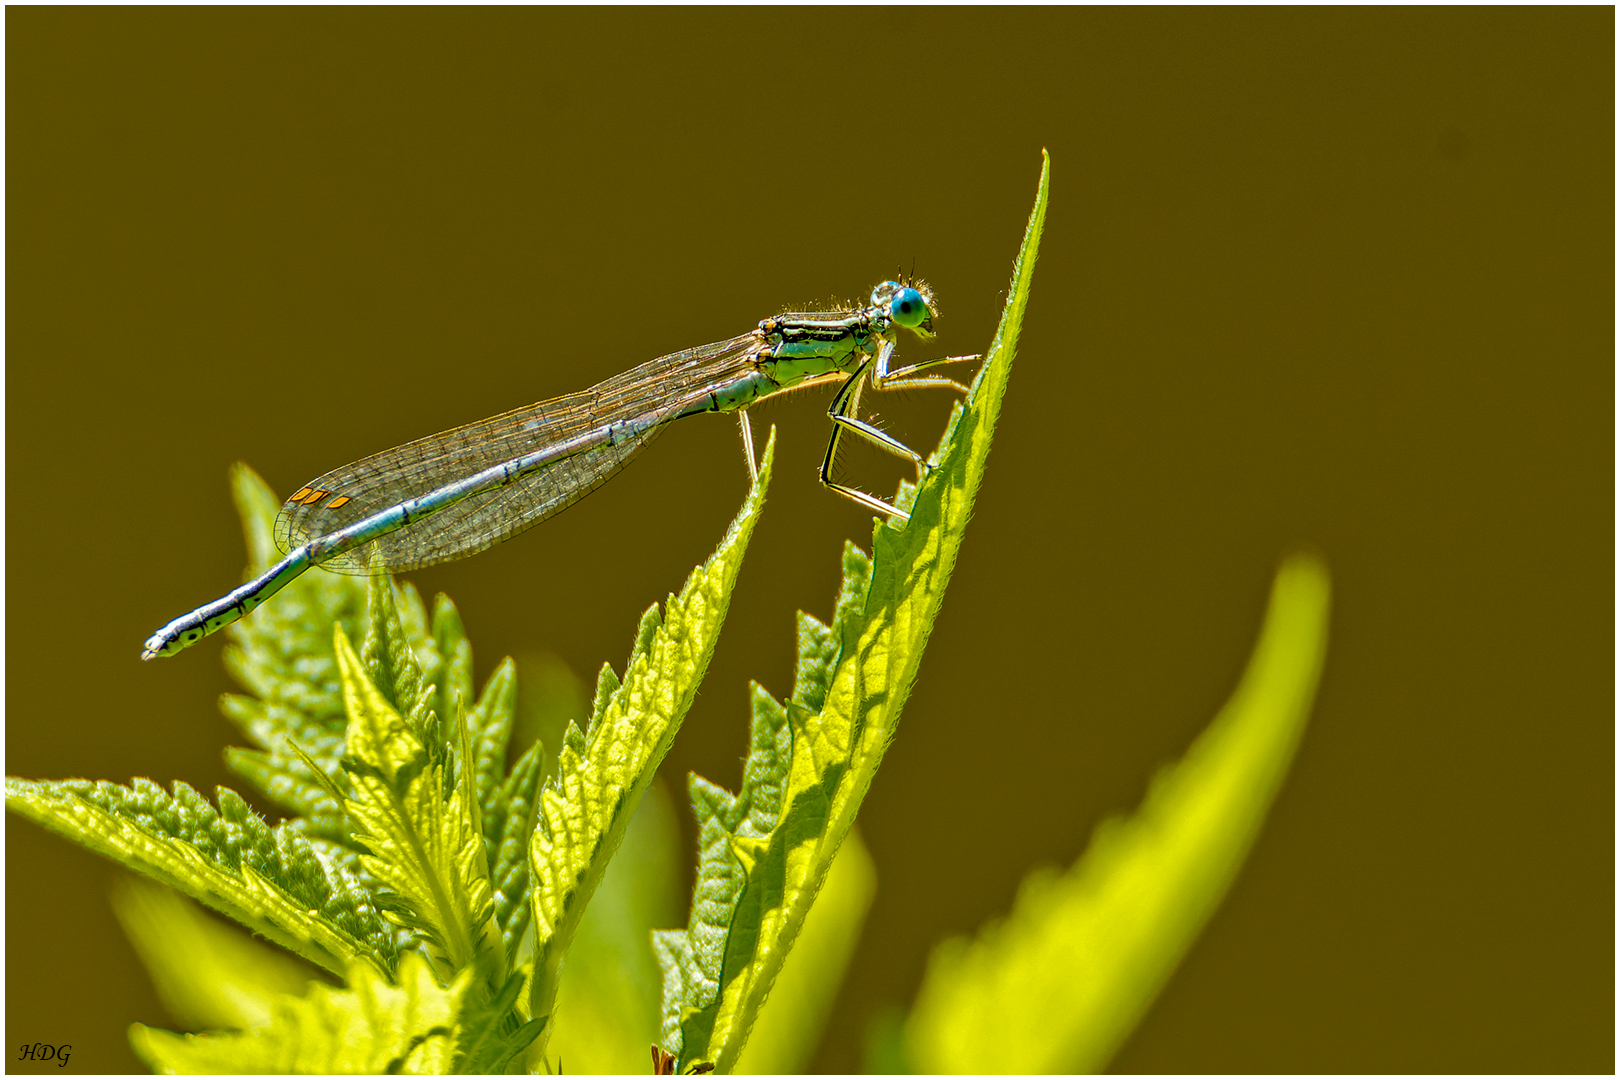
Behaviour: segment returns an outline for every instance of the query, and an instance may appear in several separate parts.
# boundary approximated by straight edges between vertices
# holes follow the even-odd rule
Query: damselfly
[[[900,327],[931,338],[934,300],[925,283],[886,281],[874,288],[867,307],[777,315],[747,334],[654,359],[582,392],[541,402],[399,446],[329,472],[301,487],[284,504],[275,523],[276,542],[286,557],[261,576],[169,623],[145,641],[142,659],[173,655],[250,612],[310,567],[364,575],[410,570],[479,553],[560,512],[606,482],[672,421],[704,412],[737,412],[750,475],[757,471],[746,408],[758,401],[794,389],[841,381],[828,412],[834,426],[819,472],[823,485],[869,509],[904,520],[906,515],[882,499],[836,482],[831,475],[841,436],[848,431],[917,466],[919,478],[928,466],[921,455],[857,415],[863,386],[881,390],[940,387],[967,392],[962,383],[925,371],[940,365],[978,360],[979,356],[953,356],[890,369]]]

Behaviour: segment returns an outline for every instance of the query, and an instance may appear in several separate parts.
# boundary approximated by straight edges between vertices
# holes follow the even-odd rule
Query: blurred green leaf
[[[583,918],[569,954],[554,1013],[555,1029],[547,1051],[568,1073],[642,1073],[649,1067],[648,1048],[658,1037],[660,977],[651,942],[651,929],[667,924],[679,914],[679,832],[674,806],[664,786],[655,780],[631,820],[625,838]]]
[[[1326,650],[1329,600],[1327,570],[1312,558],[1287,560],[1277,575],[1264,628],[1235,695],[1179,763],[1160,772],[1136,815],[1103,823],[1084,856],[1067,873],[1037,872],[1027,877],[1011,915],[969,939],[955,938],[937,947],[907,1025],[909,1063],[921,1072],[976,1073],[1092,1072],[1101,1070],[1137,1024],[1232,884],[1281,784],[1307,721]]]
[[[576,723],[589,716],[592,704],[591,690],[560,657],[551,652],[536,648],[518,654],[516,659],[519,689],[516,698],[516,729],[514,738],[519,745],[528,746],[538,739],[543,745],[555,748],[562,744],[564,731],[571,720]],[[549,767],[543,771],[549,776],[555,770]]]
[[[284,995],[277,999],[269,1026],[249,1032],[182,1036],[136,1023],[129,1034],[136,1053],[157,1073],[393,1073],[422,1074],[450,1072],[455,1061],[457,1020],[474,973],[468,968],[447,988],[441,988],[423,957],[412,952],[401,960],[396,986],[363,963],[350,967],[348,990],[312,984],[306,997]]]
[[[132,876],[118,878],[113,891],[114,911],[151,977],[159,997],[170,1015],[184,1027],[195,1029],[254,1029],[269,1025],[275,1002],[284,994],[302,994],[314,977],[313,970],[244,932],[209,916],[177,892]]]

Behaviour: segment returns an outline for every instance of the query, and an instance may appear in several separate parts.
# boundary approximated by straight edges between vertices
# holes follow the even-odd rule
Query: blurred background
[[[1314,546],[1334,570],[1334,633],[1313,724],[1248,867],[1115,1066],[1119,1071],[1612,1071],[1614,1067],[1613,9],[951,10],[894,7],[813,11],[7,9],[7,772],[232,786],[219,750],[241,740],[217,713],[222,635],[178,658],[142,665],[138,646],[158,625],[237,584],[245,560],[225,469],[246,459],[283,495],[332,466],[434,431],[582,387],[656,355],[737,334],[782,309],[850,299],[913,265],[940,295],[939,338],[904,357],[983,351],[994,329],[1047,147],[1053,199],[1025,329],[984,489],[901,731],[860,817],[877,869],[877,897],[815,1066],[855,1070],[872,1017],[909,1005],[932,943],[1006,911],[1030,867],[1072,863],[1103,816],[1135,807],[1154,768],[1179,756],[1236,684],[1281,554]],[[532,671],[622,666],[637,623],[716,543],[747,489],[733,424],[700,417],[677,425],[601,493],[511,544],[410,579],[459,603],[483,677],[509,653]],[[756,409],[755,433],[779,426],[777,474],[705,686],[661,772],[680,802],[689,769],[734,789],[746,745],[746,681],[790,690],[794,610],[830,617],[843,539],[870,545],[871,517],[818,487],[826,395]],[[6,832],[6,1013],[9,1042],[71,1043],[79,1071],[136,1070],[125,1025],[169,1022],[107,905],[113,866],[10,816]],[[950,402],[918,392],[869,406],[901,438],[931,449]],[[845,477],[883,493],[903,474],[882,454],[849,453]],[[690,812],[680,807],[686,867],[695,863]]]

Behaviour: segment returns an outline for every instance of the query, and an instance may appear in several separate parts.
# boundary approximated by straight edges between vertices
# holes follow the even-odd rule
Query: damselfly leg
[[[751,484],[758,485],[758,474],[750,421],[746,409],[738,411],[739,427],[750,477]]]
[[[905,521],[910,517],[888,502],[833,480],[831,474],[842,434],[847,430],[862,437],[884,451],[913,463],[920,482],[929,465],[920,454],[874,425],[860,419],[858,415],[861,393],[867,381],[878,391],[929,388],[947,388],[966,394],[969,388],[956,381],[942,376],[918,374],[943,364],[978,361],[979,355],[945,357],[889,371],[887,365],[893,351],[893,345],[885,341],[874,361],[870,359],[854,372],[839,390],[829,408],[833,429],[819,474],[821,483],[831,490],[869,509]]]

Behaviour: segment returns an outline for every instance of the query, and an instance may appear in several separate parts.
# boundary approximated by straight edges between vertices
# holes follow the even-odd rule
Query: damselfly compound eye
[[[905,327],[915,327],[922,323],[928,314],[927,306],[920,292],[913,288],[907,287],[900,290],[890,301],[890,313],[894,321]]]
[[[889,298],[903,289],[900,283],[891,280],[880,283],[873,290],[871,296],[871,303],[875,305],[885,304]]]

